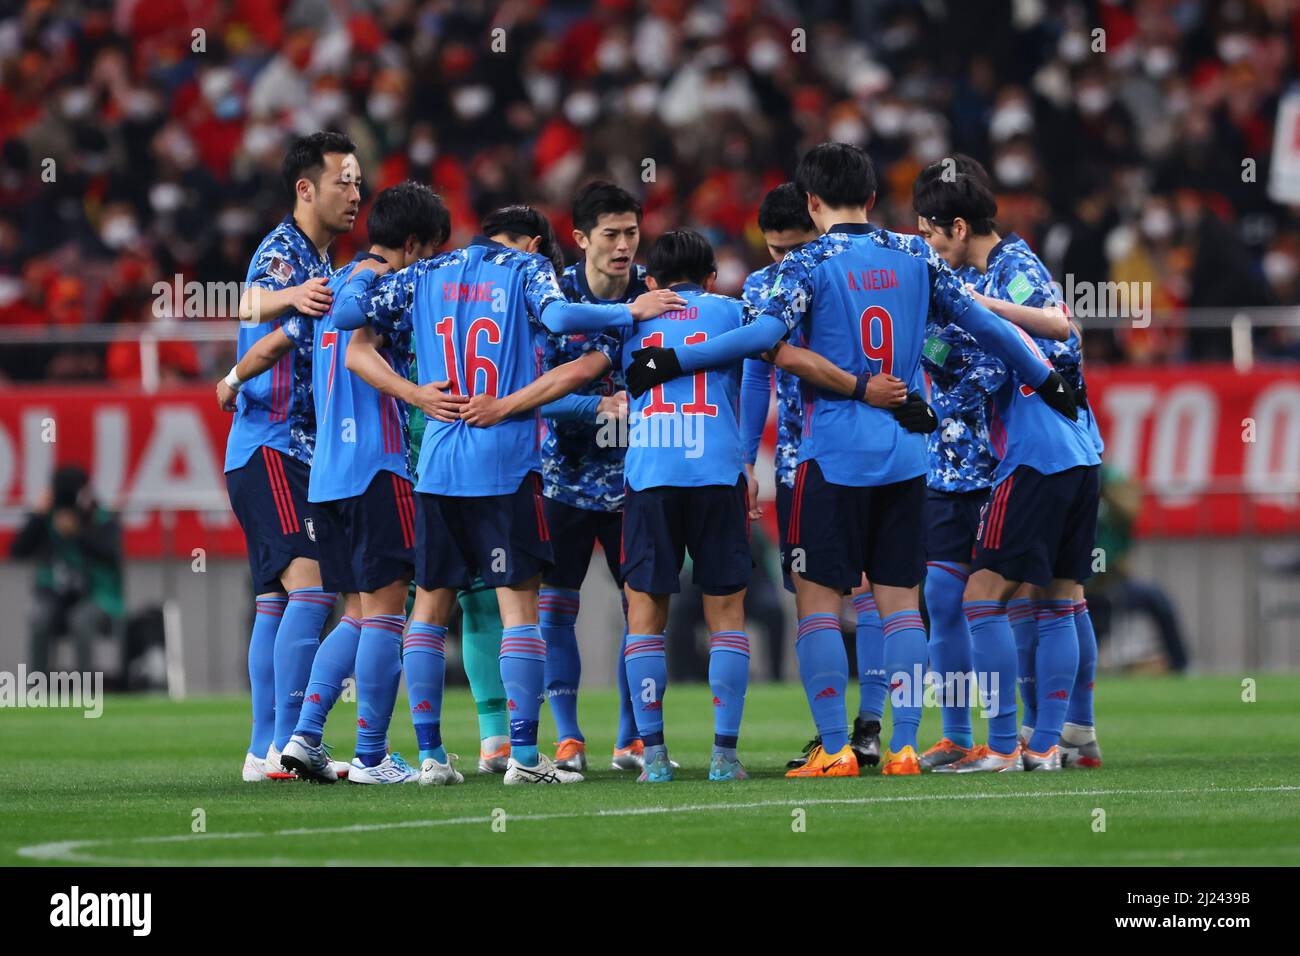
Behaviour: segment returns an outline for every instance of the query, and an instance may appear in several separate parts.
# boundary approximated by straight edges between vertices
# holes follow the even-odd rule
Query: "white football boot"
[[[585,778],[579,773],[558,768],[549,756],[539,752],[539,762],[534,766],[526,766],[511,756],[504,780],[505,785],[526,784],[566,784],[582,782]]]
[[[336,783],[339,778],[329,754],[323,742],[319,745],[312,747],[302,735],[293,735],[287,744],[280,758],[282,766],[293,771],[301,778],[323,783]]]
[[[373,767],[366,767],[355,757],[350,766],[348,782],[358,784],[399,784],[417,782],[420,776],[420,772],[406,763],[399,753],[394,752],[387,755],[383,761]]]
[[[246,755],[242,770],[242,782],[260,782],[268,780],[265,758],[258,757],[249,751]]]
[[[418,781],[421,785],[430,786],[443,786],[464,783],[463,774],[456,770],[453,765],[455,760],[459,759],[458,755],[447,753],[447,763],[440,763],[431,757],[422,762]]]

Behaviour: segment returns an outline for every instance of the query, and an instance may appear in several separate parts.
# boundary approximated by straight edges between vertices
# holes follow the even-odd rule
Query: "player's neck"
[[[335,234],[312,217],[301,214],[296,211],[293,215],[293,220],[298,227],[307,237],[322,256],[326,254]]]
[[[622,276],[612,276],[597,270],[590,259],[585,259],[584,264],[584,273],[588,287],[594,296],[603,300],[618,300],[624,296],[630,283],[631,271]]]
[[[994,230],[987,235],[975,235],[971,237],[968,249],[968,263],[976,268],[979,273],[983,274],[987,272],[989,254],[996,245],[1001,241],[1001,237]]]
[[[861,224],[869,223],[866,207],[836,207],[822,206],[813,218],[820,234],[826,234],[833,226],[844,223]]]
[[[404,260],[404,250],[385,247],[377,244],[372,244],[367,251],[371,254],[381,256],[395,269],[401,268]]]

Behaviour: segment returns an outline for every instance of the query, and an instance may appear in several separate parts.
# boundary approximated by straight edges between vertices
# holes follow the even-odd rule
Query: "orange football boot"
[[[887,750],[881,771],[882,775],[917,775],[921,773],[920,759],[916,751],[910,744],[897,753]]]
[[[857,777],[859,772],[858,760],[848,743],[835,754],[828,754],[820,744],[815,746],[810,752],[806,763],[787,772],[785,776],[789,778],[816,777]]]

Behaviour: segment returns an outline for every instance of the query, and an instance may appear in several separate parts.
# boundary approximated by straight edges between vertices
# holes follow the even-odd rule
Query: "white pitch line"
[[[1300,791],[1300,785],[1240,788],[1116,789],[903,795],[850,798],[795,798],[739,803],[688,804],[671,806],[617,808],[592,811],[532,814],[507,814],[508,821],[538,821],[598,817],[629,817],[651,815],[722,812],[779,807],[888,804],[893,803],[1019,799],[1101,796],[1208,794],[1238,794]],[[84,852],[90,849],[121,843],[137,845],[358,833],[472,824],[491,824],[490,814],[315,828],[300,827],[268,831],[198,833],[60,841],[21,847],[16,851],[18,855],[29,859],[53,862],[123,865],[193,865],[195,861],[182,861],[99,856]],[[224,864],[249,865],[249,859],[202,861],[204,865]],[[300,861],[274,858],[274,862],[301,865]],[[348,865],[345,861],[333,861],[329,864]]]

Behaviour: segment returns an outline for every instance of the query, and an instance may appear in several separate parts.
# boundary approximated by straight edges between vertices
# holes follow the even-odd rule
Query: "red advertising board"
[[[1092,368],[1088,374],[1090,397],[1107,444],[1105,461],[1142,482],[1147,493],[1139,530],[1148,534],[1189,535],[1300,534],[1300,365],[1259,366],[1243,375],[1224,364],[1163,368]],[[55,465],[73,462],[86,466],[101,502],[122,512],[127,554],[136,557],[168,555],[189,557],[199,547],[211,556],[243,554],[242,538],[229,509],[222,469],[229,416],[218,409],[209,385],[197,385],[150,394],[101,386],[0,389],[0,554],[4,552],[25,511],[39,501]],[[762,482],[765,496],[771,492],[770,470]],[[764,442],[770,445],[774,430],[770,425]]]

